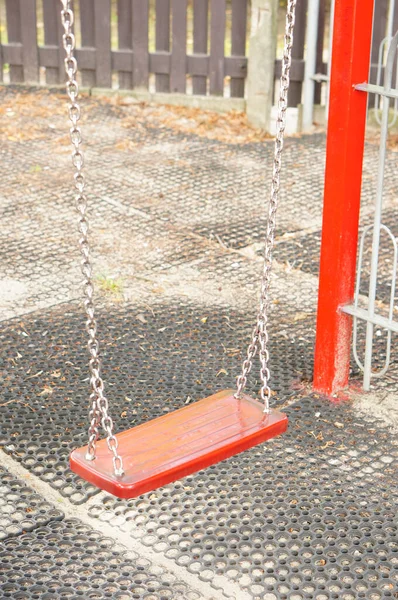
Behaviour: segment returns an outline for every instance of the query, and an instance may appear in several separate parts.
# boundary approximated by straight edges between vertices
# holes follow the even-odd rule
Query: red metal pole
[[[345,387],[348,383],[352,326],[352,317],[339,312],[339,306],[352,302],[354,293],[364,143],[366,116],[367,94],[353,89],[353,85],[368,80],[370,57],[374,0],[335,0],[335,9],[327,143],[322,235],[314,374],[314,390],[329,394]]]

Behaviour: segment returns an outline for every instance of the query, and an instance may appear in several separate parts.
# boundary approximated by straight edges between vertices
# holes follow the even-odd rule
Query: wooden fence
[[[248,21],[250,8],[250,0],[75,0],[76,20],[76,33],[79,43],[76,53],[82,75],[83,86],[109,88],[117,86],[123,89],[151,89],[157,92],[191,93],[201,95],[244,97],[248,62],[246,54]],[[62,36],[59,16],[60,0],[5,0],[5,23],[8,40],[0,46],[0,78],[6,66],[10,83],[36,83],[57,84],[64,82]],[[304,76],[304,51],[306,0],[298,0],[296,36],[294,41],[290,105],[296,105],[300,102],[302,83]],[[321,0],[318,67],[323,71],[322,56],[325,0]],[[187,53],[187,32],[190,28],[192,53]],[[280,60],[275,60],[275,78],[279,78],[281,66]],[[150,28],[154,28],[154,48],[150,51]],[[226,45],[230,50],[230,55],[225,54]],[[40,37],[39,22],[43,29]]]
[[[191,77],[191,87],[194,94],[224,95],[225,79],[229,79],[231,96],[240,97],[244,96],[244,83],[247,71],[247,59],[245,55],[248,5],[248,0],[232,0],[229,6],[231,21],[229,45],[231,49],[231,56],[224,55],[227,8],[227,0],[158,0],[154,3],[147,0],[81,0],[75,2],[77,35],[80,39],[80,46],[76,54],[82,74],[82,82],[84,86],[110,88],[115,82],[122,89],[143,88],[148,90],[150,75],[154,75],[156,91],[187,93],[187,76]],[[43,43],[38,46],[37,0],[5,0],[8,43],[1,45],[2,72],[4,64],[9,64],[9,82],[40,82],[40,68],[45,68],[44,81],[48,84],[60,83],[64,80],[63,65],[63,50],[59,48],[62,35],[59,14],[61,5],[59,0],[42,0],[44,35]],[[187,23],[188,7],[193,18],[193,52],[187,55]],[[149,27],[153,21],[155,28],[155,51],[149,52]],[[112,24],[116,20],[117,32],[113,35]],[[212,17],[208,20],[209,9]]]
[[[250,0],[74,0],[76,15],[77,56],[84,86],[105,88],[142,89],[159,92],[219,96],[244,97],[248,62],[246,54]],[[0,15],[2,29],[6,31],[6,42],[3,34],[0,46],[0,79],[6,78],[12,83],[33,83],[58,84],[64,82],[62,38],[59,0],[0,0]],[[301,101],[302,84],[304,77],[304,52],[307,0],[298,0],[291,75],[290,106],[297,106]],[[378,46],[385,32],[388,0],[375,0],[375,21],[372,60],[372,77],[376,68]],[[318,27],[317,71],[323,73],[327,72],[322,57],[325,40],[325,0],[321,0]],[[275,80],[280,76],[281,60],[275,60]],[[321,85],[317,83],[315,103],[320,101]],[[396,19],[398,28],[398,9]]]

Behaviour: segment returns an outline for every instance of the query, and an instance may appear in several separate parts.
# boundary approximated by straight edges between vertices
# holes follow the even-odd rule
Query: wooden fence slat
[[[11,65],[20,66],[23,70],[23,49],[22,44],[18,43],[7,44],[3,45],[3,57],[4,63]]]
[[[208,35],[208,0],[193,0],[193,29],[194,45],[193,43],[194,54],[200,54],[207,55]],[[192,76],[193,94],[202,95],[207,95],[207,76],[208,72],[206,72],[204,76]]]
[[[80,0],[80,19],[81,41],[81,45],[82,49],[86,47],[95,48],[95,21],[94,12],[95,14],[94,4],[95,0]],[[96,76],[96,69],[88,69],[80,65],[80,69],[81,73],[83,86],[88,87],[94,87],[97,85]]]
[[[170,0],[156,0],[156,51],[169,52],[170,50]],[[155,80],[156,91],[161,92],[170,92],[170,78],[169,74],[161,74],[157,72]]]
[[[209,72],[209,56],[205,55],[187,55],[187,67],[186,72],[192,76],[206,77]],[[224,75],[238,79],[245,78],[247,71],[247,58],[231,57],[224,58]],[[150,72],[155,73],[170,74],[170,53],[157,52],[149,54],[150,60]],[[114,64],[121,64],[121,61],[126,62],[127,58],[118,53],[113,52]],[[300,67],[300,73],[303,73],[303,63]],[[275,67],[280,69],[280,60],[278,65]],[[297,68],[295,72],[297,73]]]
[[[171,54],[164,52],[159,52],[155,53],[151,53],[149,56],[149,68],[151,73],[159,74],[170,75],[171,67]]]
[[[295,29],[292,52],[292,60],[302,60],[304,56],[305,36],[306,28],[307,0],[297,0],[295,23]],[[290,85],[288,97],[288,106],[295,107],[301,104],[302,88],[304,73],[303,69],[303,77],[295,80],[293,77]],[[275,71],[275,78],[280,78],[280,71],[278,76]]]
[[[60,42],[59,36],[60,6],[59,0],[43,0],[43,11],[44,33],[45,46],[58,46]],[[61,81],[60,74],[58,52],[57,53],[57,60],[55,66],[46,66],[45,76],[46,76],[46,84],[56,84]],[[39,49],[39,57],[44,55]],[[40,64],[43,65],[42,58],[40,59]]]
[[[132,74],[133,66],[133,52],[130,48],[129,50],[125,49],[126,50],[114,50],[111,52],[112,66],[112,71],[119,71],[119,78],[121,73],[124,75]],[[119,79],[119,85],[121,88],[120,77]],[[123,89],[129,89],[128,87]]]
[[[172,44],[171,63],[170,88],[172,92],[182,93],[186,93],[186,82],[187,60],[186,48],[187,38],[187,0],[171,0],[172,18]]]
[[[325,0],[320,0],[319,6],[318,23],[317,39],[316,58],[316,73],[323,73],[323,51],[325,32]],[[321,104],[322,83],[315,83],[314,98],[314,104]]]
[[[290,72],[290,76],[291,84],[294,82],[303,82],[304,78],[305,62],[303,59],[292,59],[291,67]],[[281,75],[281,64],[282,62],[280,58],[275,61],[275,78],[279,79]]]
[[[224,87],[224,50],[225,36],[226,14],[226,0],[211,0],[211,17],[210,40],[210,95],[223,95]]]
[[[132,50],[132,0],[118,0],[117,3],[118,27],[118,46],[119,50]],[[131,60],[130,68],[118,70],[118,77],[119,87],[122,89],[130,89],[133,87],[132,64]]]
[[[81,49],[76,49],[75,53],[78,64],[82,70],[89,71],[95,71],[96,67],[96,48],[79,48]]]
[[[20,2],[13,0],[6,0],[6,17],[8,36],[8,42],[10,43],[15,42],[20,43],[22,42],[21,33],[20,8]],[[11,60],[9,64],[10,74],[10,83],[22,83],[24,79],[23,65],[13,65]]]
[[[240,81],[244,82],[244,80],[247,74],[247,59],[242,57],[228,56],[224,58],[224,75],[233,79],[236,79],[237,82]]]
[[[197,80],[204,79],[206,80],[209,72],[209,56],[204,54],[200,55],[197,54],[193,55],[187,55],[187,73]]]
[[[107,88],[112,88],[111,53],[111,0],[95,0],[95,35],[96,57],[96,86]]]
[[[56,10],[59,10],[58,17],[58,27],[57,27],[59,43],[58,61],[59,67],[59,82],[64,84],[66,82],[65,63],[65,51],[63,46],[63,42],[64,28],[62,24],[58,0],[53,0],[56,6]],[[76,23],[73,27],[74,34],[76,30]],[[74,9],[74,0],[72,0],[71,4]]]
[[[133,83],[134,87],[148,88],[149,74],[149,65],[148,34],[149,6],[148,0],[133,0],[133,23],[132,27],[133,33]]]
[[[56,70],[58,77],[58,50],[59,50],[57,46],[43,46],[39,48],[39,63],[41,67],[45,67],[47,73],[52,70]],[[59,82],[54,80],[49,83],[55,83]],[[46,83],[48,83],[47,78],[46,79]]]
[[[231,44],[232,56],[245,56],[246,42],[247,12],[247,0],[233,0],[231,5],[232,11]],[[245,81],[241,78],[231,78],[231,97],[244,97],[244,89]]]
[[[39,63],[37,37],[36,1],[37,0],[21,0],[22,5],[20,13],[21,19],[21,39],[23,46],[24,78],[24,82],[35,83],[39,82]]]

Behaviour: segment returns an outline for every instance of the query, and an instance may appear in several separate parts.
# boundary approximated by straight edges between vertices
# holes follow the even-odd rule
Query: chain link
[[[114,473],[118,476],[123,475],[123,464],[122,459],[118,453],[118,442],[113,433],[113,422],[108,413],[109,408],[107,399],[104,394],[104,385],[100,372],[99,343],[97,337],[97,324],[93,299],[94,291],[88,234],[89,230],[89,223],[87,213],[87,199],[85,195],[84,158],[81,147],[82,141],[81,130],[78,124],[80,117],[80,106],[77,101],[79,89],[76,79],[77,69],[77,62],[74,55],[75,45],[75,38],[73,32],[74,16],[70,0],[61,0],[62,5],[61,14],[62,25],[64,30],[63,39],[63,45],[66,55],[64,62],[67,78],[66,89],[70,102],[68,110],[69,118],[71,122],[70,135],[72,146],[72,162],[75,169],[74,178],[74,185],[76,192],[75,202],[78,215],[78,228],[81,236],[79,242],[81,257],[81,269],[83,276],[84,305],[87,319],[85,325],[89,340],[88,340],[90,379],[91,386],[88,439],[87,460],[94,460],[96,456],[96,445],[99,435],[99,428],[101,424],[107,436],[107,445],[113,456]]]
[[[288,0],[287,7],[285,32],[279,95],[273,170],[268,215],[264,257],[264,264],[261,287],[260,304],[257,320],[247,352],[247,356],[243,363],[241,373],[237,379],[237,390],[235,395],[238,399],[245,389],[247,378],[252,368],[254,358],[258,350],[260,362],[261,392],[265,414],[270,412],[269,404],[271,393],[269,385],[270,375],[269,367],[268,330],[269,293],[271,280],[272,256],[273,251],[280,184],[280,176],[284,135],[286,124],[286,112],[289,86],[295,16],[296,0]]]

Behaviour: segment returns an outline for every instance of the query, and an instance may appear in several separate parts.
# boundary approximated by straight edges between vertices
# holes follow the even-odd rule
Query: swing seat
[[[85,480],[117,497],[127,499],[135,497],[198,471],[285,432],[287,428],[288,420],[286,415],[274,410],[267,414],[263,412],[264,405],[244,394],[239,400],[234,397],[234,390],[225,390],[192,404],[116,435],[119,443],[118,451],[123,461],[124,474],[120,477],[114,476],[112,456],[105,439],[97,442],[96,457],[92,462],[85,459],[87,446],[73,451],[70,458],[71,469]]]

